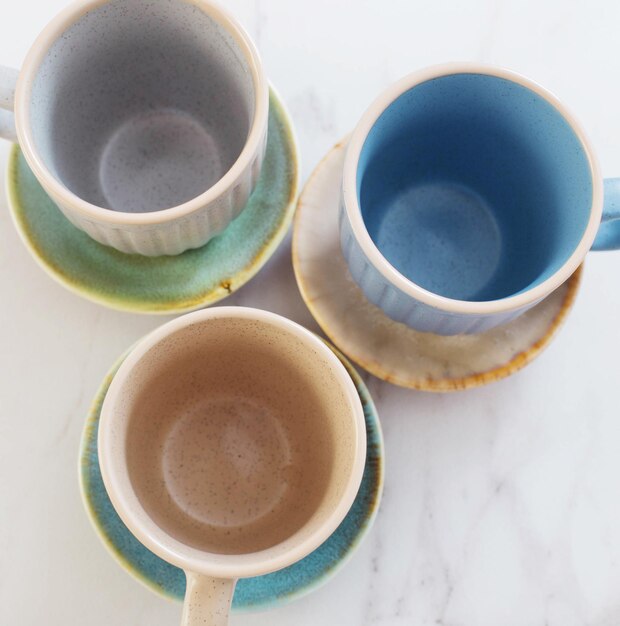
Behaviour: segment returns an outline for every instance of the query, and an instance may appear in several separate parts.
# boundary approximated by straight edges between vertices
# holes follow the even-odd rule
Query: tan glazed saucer
[[[579,287],[582,271],[580,267],[570,279],[543,301],[512,322],[479,335],[443,336],[419,332],[392,320],[380,309],[368,301],[351,277],[340,248],[338,224],[339,195],[346,140],[336,145],[317,166],[307,183],[299,199],[293,234],[293,263],[297,282],[305,303],[329,339],[351,359],[378,378],[401,386],[425,391],[442,392],[453,391],[485,385],[513,374],[536,358],[552,340],[573,304]]]

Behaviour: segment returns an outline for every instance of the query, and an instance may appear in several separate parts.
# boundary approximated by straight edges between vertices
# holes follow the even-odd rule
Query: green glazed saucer
[[[330,345],[349,373],[358,391],[364,410],[367,433],[367,458],[361,485],[355,501],[347,516],[333,534],[316,550],[302,560],[282,570],[263,576],[239,580],[236,586],[232,606],[234,611],[255,611],[282,605],[311,592],[329,580],[347,561],[371,527],[377,512],[383,487],[384,455],[381,429],[375,407],[367,389],[360,376],[346,358]],[[186,583],[183,571],[157,557],[135,538],[119,518],[107,494],[100,472],[97,443],[100,411],[109,386],[124,357],[120,358],[108,373],[93,402],[81,440],[79,474],[82,499],[95,530],[111,554],[128,573],[159,595],[178,600],[183,599]]]
[[[69,222],[46,194],[27,165],[19,146],[14,146],[9,159],[7,181],[9,204],[18,232],[37,262],[56,280],[79,295],[112,308],[134,312],[169,314],[185,312],[217,302],[235,291],[255,275],[274,252],[288,230],[295,208],[299,175],[299,161],[292,125],[280,99],[272,89],[270,99],[269,127],[266,157],[257,186],[243,212],[225,231],[202,247],[176,256],[148,257],[126,254],[98,243]]]

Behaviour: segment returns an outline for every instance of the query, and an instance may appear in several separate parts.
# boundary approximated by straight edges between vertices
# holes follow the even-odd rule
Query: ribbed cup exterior
[[[419,331],[443,335],[475,334],[484,332],[492,328],[511,321],[536,304],[535,302],[515,310],[483,315],[447,311],[430,306],[405,293],[389,281],[369,260],[356,238],[341,198],[339,222],[341,247],[352,277],[370,301],[381,309],[392,319]]]
[[[190,249],[200,247],[222,231],[241,213],[257,183],[265,156],[267,137],[266,126],[259,147],[254,156],[229,187],[212,201],[182,216],[174,218],[166,218],[165,211],[161,212],[160,221],[149,224],[124,224],[101,220],[85,215],[54,195],[51,189],[47,190],[65,216],[76,226],[98,242],[129,254],[139,254],[147,256],[176,255]]]

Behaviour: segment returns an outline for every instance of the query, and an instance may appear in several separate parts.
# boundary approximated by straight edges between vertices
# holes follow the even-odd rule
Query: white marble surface
[[[328,585],[304,599],[269,613],[234,616],[232,626],[336,625],[343,626],[617,626],[620,622],[620,367],[620,253],[589,256],[583,288],[573,312],[554,344],[533,364],[515,376],[486,388],[443,397],[399,389],[367,377],[384,425],[388,475],[378,524],[348,566]],[[0,373],[0,623],[14,625],[163,626],[179,623],[180,607],[157,598],[128,577],[106,554],[90,527],[79,498],[76,471],[78,443],[89,402],[107,368],[127,346],[163,319],[113,312],[73,296],[42,273],[25,251],[11,224],[2,187],[0,203]],[[467,3],[430,0],[227,0],[256,39],[271,78],[290,107],[301,144],[304,179],[324,152],[345,133],[379,90],[403,74],[428,64],[450,60],[474,60],[506,65],[542,82],[567,102],[587,127],[607,175],[620,174],[620,56],[617,38],[620,4],[613,2],[471,0]],[[296,290],[287,243],[255,280],[226,302],[272,309],[316,329]],[[0,22],[0,62],[18,66],[37,32],[64,4],[64,0],[3,1]],[[8,145],[0,144],[0,168],[5,169]]]

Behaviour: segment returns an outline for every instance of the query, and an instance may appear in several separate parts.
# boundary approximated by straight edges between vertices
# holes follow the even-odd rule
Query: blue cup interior
[[[414,86],[391,103],[375,122],[363,145],[357,169],[357,191],[363,219],[371,239],[388,262],[410,281],[435,294],[458,300],[489,301],[510,297],[538,285],[559,270],[579,244],[589,220],[593,189],[591,169],[583,144],[563,115],[541,95],[522,85],[503,78],[483,74],[465,73],[438,77]]]

